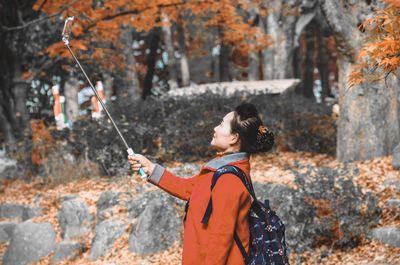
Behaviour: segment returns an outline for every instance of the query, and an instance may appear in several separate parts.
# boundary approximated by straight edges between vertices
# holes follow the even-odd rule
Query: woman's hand
[[[132,169],[134,172],[138,172],[140,168],[144,168],[143,169],[146,174],[146,175],[150,176],[154,170],[155,166],[156,165],[142,155],[138,154],[134,154],[136,155],[132,155],[128,156],[128,159]]]

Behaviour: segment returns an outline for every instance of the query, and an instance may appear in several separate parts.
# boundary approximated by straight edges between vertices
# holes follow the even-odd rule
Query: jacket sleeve
[[[240,179],[236,176],[232,174],[226,174],[220,178],[212,191],[211,197],[213,206],[207,229],[210,234],[205,265],[225,265],[232,246],[235,243],[233,237],[236,225],[236,221],[240,210],[241,205],[247,195],[245,188]]]
[[[153,184],[159,187],[170,194],[183,200],[189,200],[191,194],[194,186],[198,178],[198,174],[190,178],[182,178],[175,175],[170,172],[160,165],[156,164],[156,166],[151,175],[149,176],[148,181]]]

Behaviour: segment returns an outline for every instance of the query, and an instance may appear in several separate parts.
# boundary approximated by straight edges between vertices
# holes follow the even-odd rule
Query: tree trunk
[[[329,58],[327,49],[326,44],[326,39],[322,36],[323,32],[322,33],[320,28],[319,27],[320,30],[318,34],[318,43],[319,47],[318,52],[318,61],[317,65],[320,76],[321,84],[322,88],[321,97],[322,103],[325,103],[325,98],[329,96],[330,95],[329,78]]]
[[[167,14],[163,13],[165,14],[162,15],[163,23],[167,23],[162,28],[164,39],[164,44],[165,44],[168,56],[168,60],[167,64],[168,66],[169,78],[168,82],[169,86],[170,89],[174,89],[178,88],[178,80],[177,65],[175,57],[175,53],[174,42],[172,35],[170,23],[170,21]]]
[[[123,51],[124,56],[126,59],[126,70],[124,73],[120,73],[115,76],[117,87],[117,96],[121,103],[125,102],[129,104],[135,100],[139,99],[141,96],[141,90],[135,66],[136,64],[136,60],[134,56],[134,50],[132,46],[133,42],[133,31],[131,27],[127,27],[122,29],[121,42],[124,46]]]
[[[64,87],[64,95],[66,100],[65,104],[66,108],[66,114],[69,120],[74,121],[75,121],[79,114],[78,94],[79,90],[79,84],[78,79],[74,76],[74,72],[71,72],[70,76],[68,78],[65,82]]]
[[[223,43],[221,43],[221,46],[219,58],[219,80],[220,82],[231,81],[231,76],[229,62],[230,64],[230,47],[227,45]]]
[[[104,88],[106,100],[108,102],[112,101],[111,100],[111,98],[113,94],[113,77],[106,71],[104,71],[102,75],[103,77]]]
[[[349,1],[323,0],[320,3],[328,22],[335,33],[340,55],[338,60],[339,76],[339,101],[340,111],[338,123],[337,150],[337,158],[342,161],[366,160],[385,155],[391,154],[394,148],[400,140],[400,103],[399,97],[400,95],[399,80],[394,77],[388,78],[386,87],[385,82],[374,84],[364,84],[348,89],[347,78],[351,71],[351,67],[354,62],[354,54],[359,51],[362,45],[362,38],[361,32],[357,29],[357,25],[375,9],[369,5],[378,5],[378,1],[362,2],[357,2],[356,7]]]
[[[180,61],[180,66],[182,82],[182,86],[189,86],[190,84],[190,77],[189,60],[187,55],[187,51],[186,46],[188,42],[189,38],[188,30],[186,30],[182,24],[183,22],[181,21],[179,26],[178,24],[178,38],[180,50],[180,56],[181,54]]]
[[[20,62],[18,59],[15,63],[12,93],[13,93],[13,98],[15,106],[15,113],[17,125],[16,128],[17,130],[16,135],[18,138],[22,136],[25,129],[30,129],[29,122],[29,114],[26,106],[27,96],[28,85],[21,78]]]
[[[304,69],[304,73],[302,87],[302,95],[308,98],[313,99],[314,97],[313,91],[314,83],[314,72],[315,64],[314,66],[315,48],[315,27],[311,24],[309,24],[306,28],[305,33],[306,43],[305,62]]]
[[[340,58],[338,63],[339,65],[339,96],[340,114],[338,122],[338,129],[337,158],[342,161],[366,160],[381,156],[390,155],[395,147],[400,141],[400,83],[398,79],[392,76],[388,77],[386,87],[385,82],[374,84],[364,84],[347,90],[347,77],[351,71],[351,63],[345,58]]]
[[[248,77],[248,80],[252,81],[261,80],[262,80],[262,75],[260,70],[262,70],[261,61],[261,53],[258,51],[251,51],[249,55]],[[263,30],[265,29],[265,25],[264,25],[259,13],[259,10],[260,9],[256,8],[251,10],[249,15],[250,15],[249,21],[251,21],[252,25],[258,27]]]
[[[160,38],[160,29],[158,28],[154,28],[149,34],[148,42],[149,44],[150,52],[147,56],[146,60],[147,66],[147,71],[145,76],[144,85],[143,98],[145,98],[151,94],[151,92],[153,81],[154,74],[155,70],[155,66],[157,54],[157,50],[159,46]]]
[[[260,56],[258,52],[251,52],[249,56],[250,62],[249,61],[248,74],[248,80],[253,81],[259,80],[261,79],[260,76]]]
[[[13,134],[12,128],[7,118],[4,114],[3,108],[4,107],[0,106],[0,129],[4,136],[4,141],[6,148],[13,147],[14,144],[16,140]]]
[[[189,86],[190,84],[190,77],[189,60],[187,54],[182,52],[181,54],[180,63],[181,74],[182,82],[182,86]]]
[[[292,65],[294,45],[294,32],[297,16],[284,14],[287,6],[282,0],[272,0],[268,2],[269,12],[266,18],[263,18],[263,23],[266,27],[265,29],[266,33],[270,35],[273,43],[263,51],[263,75],[265,79],[274,79],[293,78],[293,65]]]

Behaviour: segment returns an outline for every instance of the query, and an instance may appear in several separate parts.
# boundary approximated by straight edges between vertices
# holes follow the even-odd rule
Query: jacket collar
[[[248,160],[249,158],[248,154],[245,152],[239,152],[237,153],[230,154],[220,157],[214,158],[204,165],[204,168],[208,168],[215,171],[217,169],[223,166],[239,161]]]

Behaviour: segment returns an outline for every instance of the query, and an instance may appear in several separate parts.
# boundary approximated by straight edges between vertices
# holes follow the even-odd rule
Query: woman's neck
[[[241,150],[235,146],[236,147],[231,147],[223,151],[221,151],[217,152],[217,156],[224,156],[230,154],[237,153]]]

